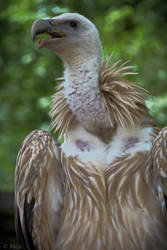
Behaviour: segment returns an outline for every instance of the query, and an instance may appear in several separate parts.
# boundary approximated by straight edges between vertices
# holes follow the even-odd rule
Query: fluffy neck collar
[[[102,66],[99,74],[98,81],[96,81],[96,86],[93,87],[95,95],[95,100],[100,97],[100,106],[102,107],[105,118],[106,119],[102,118],[102,124],[104,131],[108,129],[113,130],[116,126],[125,127],[132,127],[139,123],[141,123],[141,119],[145,119],[142,117],[148,117],[148,111],[145,105],[145,100],[147,96],[146,92],[140,87],[131,82],[126,81],[122,79],[125,75],[135,74],[129,70],[133,67],[127,65],[126,63],[119,65],[119,61],[111,66],[109,65],[110,59],[108,59]],[[68,84],[65,79],[65,82],[59,86],[56,93],[53,97],[53,102],[52,109],[50,113],[52,121],[52,127],[55,131],[59,131],[60,138],[66,132],[67,134],[70,127],[71,122],[75,119],[77,119],[77,116],[70,106],[69,100],[66,96],[66,91],[64,91],[64,85]],[[80,107],[85,106],[86,100],[80,103]],[[76,79],[80,79],[80,74],[74,74]],[[65,73],[65,77],[69,77],[69,70]],[[93,129],[95,123],[87,125]],[[99,113],[98,106],[96,111]],[[80,109],[78,113],[81,113]],[[84,113],[84,119],[86,118]],[[84,126],[84,122],[82,125]]]

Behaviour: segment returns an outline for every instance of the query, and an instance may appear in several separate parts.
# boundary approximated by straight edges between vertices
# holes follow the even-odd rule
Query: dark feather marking
[[[29,204],[28,202],[27,204],[27,194],[25,197],[23,217],[23,228],[21,224],[19,209],[16,205],[15,218],[15,224],[17,237],[21,245],[24,250],[36,250],[38,249],[34,246],[32,236],[32,230],[33,214],[33,210],[35,203],[35,201],[34,196]]]
[[[167,211],[167,197],[164,193],[164,195],[165,207]]]
[[[34,197],[33,197],[30,203],[27,203],[27,195],[25,196],[24,209],[24,235],[26,243],[28,248],[26,249],[34,250],[36,249],[33,243],[32,234],[32,230],[33,214],[33,210],[35,203],[35,201]]]
[[[19,210],[17,206],[15,209],[16,209],[15,214],[15,225],[17,238],[21,245],[24,250],[28,250],[28,248],[27,248],[24,236],[22,229],[20,218]]]

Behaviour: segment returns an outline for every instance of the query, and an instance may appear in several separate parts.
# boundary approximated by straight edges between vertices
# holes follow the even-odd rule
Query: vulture
[[[36,20],[32,26],[32,40],[37,38],[36,49],[47,48],[61,58],[64,64],[64,72],[63,77],[59,79],[53,99],[50,115],[52,129],[59,134],[57,142],[48,131],[40,130],[33,130],[25,139],[17,157],[15,175],[15,207],[16,229],[18,237],[23,249],[30,250],[129,250],[167,250],[167,223],[166,206],[167,184],[167,128],[159,129],[154,122],[145,104],[148,94],[143,88],[127,80],[125,76],[134,73],[132,67],[127,62],[123,63],[119,61],[110,63],[112,56],[102,62],[102,47],[97,29],[94,24],[85,17],[76,13],[65,13],[52,18]],[[47,38],[38,39],[40,34],[47,34]]]

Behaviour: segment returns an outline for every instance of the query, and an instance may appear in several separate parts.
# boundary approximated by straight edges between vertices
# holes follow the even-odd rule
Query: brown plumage
[[[110,66],[111,57],[101,65],[101,47],[96,28],[89,20],[77,14],[65,14],[49,20],[38,20],[33,24],[32,33],[33,37],[37,34],[45,32],[51,34],[52,38],[38,42],[38,48],[46,47],[56,52],[64,60],[66,67],[64,75],[53,98],[53,104],[50,114],[54,131],[59,132],[59,140],[65,133],[63,145],[59,146],[48,132],[40,130],[33,131],[25,140],[17,158],[15,184],[16,216],[16,224],[18,235],[24,249],[91,250],[123,250],[136,249],[140,250],[167,249],[166,208],[165,204],[167,191],[166,180],[167,173],[166,169],[167,127],[160,131],[154,123],[145,104],[147,93],[142,88],[131,82],[124,80],[124,76],[131,74],[132,67],[124,63],[117,62]],[[93,37],[87,45],[86,41],[87,37]],[[77,50],[75,41],[80,50]]]
[[[43,249],[46,245],[48,250],[53,248],[56,231],[59,224],[55,218],[59,212],[55,210],[60,208],[62,204],[61,198],[58,202],[57,207],[54,211],[51,211],[50,206],[47,201],[52,200],[49,204],[54,203],[54,193],[61,196],[58,192],[62,192],[61,184],[62,178],[59,167],[60,167],[59,156],[59,148],[52,136],[47,131],[35,130],[28,135],[24,141],[21,149],[18,155],[16,164],[15,181],[16,205],[17,203],[16,212],[16,225],[18,236],[25,250],[26,249],[35,249],[35,246],[38,246],[38,249]],[[57,224],[53,227],[52,222],[54,219]]]

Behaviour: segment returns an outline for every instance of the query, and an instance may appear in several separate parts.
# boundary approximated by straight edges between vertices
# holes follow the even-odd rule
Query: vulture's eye
[[[72,21],[69,23],[72,28],[76,28],[77,27],[77,23],[74,21]]]

